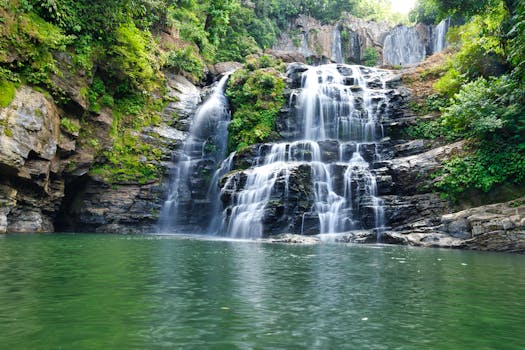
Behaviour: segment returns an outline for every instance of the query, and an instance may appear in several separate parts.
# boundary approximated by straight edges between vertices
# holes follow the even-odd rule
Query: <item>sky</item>
[[[414,5],[416,1],[417,0],[391,0],[392,6],[392,10],[393,12],[408,13],[410,10]]]

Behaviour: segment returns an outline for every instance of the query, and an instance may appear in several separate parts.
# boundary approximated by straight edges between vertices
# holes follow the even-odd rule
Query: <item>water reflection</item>
[[[518,349],[523,345],[521,336],[525,330],[521,312],[524,308],[525,277],[525,257],[505,254],[485,254],[447,250],[378,246],[367,247],[330,244],[299,246],[228,241],[196,240],[178,237],[58,235],[42,236],[12,236],[0,240],[0,344],[6,348],[126,348],[302,349],[348,349],[495,348]]]

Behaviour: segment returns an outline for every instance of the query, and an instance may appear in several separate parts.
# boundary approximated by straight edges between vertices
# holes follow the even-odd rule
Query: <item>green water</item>
[[[298,246],[242,242],[203,240],[168,236],[58,235],[0,235],[0,348],[5,349],[431,349],[525,349],[525,256],[389,246],[358,246],[329,244]]]

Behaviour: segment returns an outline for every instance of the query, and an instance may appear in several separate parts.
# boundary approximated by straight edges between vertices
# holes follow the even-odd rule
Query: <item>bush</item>
[[[229,139],[228,146],[230,151],[238,150],[255,143],[266,142],[277,136],[275,129],[275,122],[279,112],[285,101],[283,94],[285,83],[283,78],[275,68],[265,68],[251,71],[245,69],[239,70],[233,74],[228,85],[227,95],[230,99],[233,113],[231,122],[229,126]],[[262,65],[268,64],[267,59],[263,57]],[[256,62],[256,66],[261,64]]]
[[[525,154],[511,145],[507,145],[504,143],[485,143],[476,145],[473,151],[464,155],[455,157],[446,162],[442,171],[438,174],[439,178],[435,185],[438,190],[442,192],[443,197],[455,200],[459,198],[460,194],[468,190],[480,190],[484,192],[489,192],[496,185],[508,182],[519,184],[525,180]]]
[[[466,83],[466,79],[458,70],[454,68],[450,68],[435,84],[434,82],[433,88],[437,93],[445,97],[450,98],[454,96],[460,89],[463,84]]]
[[[376,66],[378,63],[380,56],[378,50],[374,47],[367,47],[364,52],[362,63],[366,66]]]
[[[508,106],[502,102],[497,91],[503,81],[502,79],[492,79],[490,82],[480,77],[479,79],[463,86],[459,92],[454,98],[454,102],[444,110],[443,119],[443,124],[458,134],[467,137],[472,137],[482,139],[499,129],[503,128],[505,121],[501,118],[505,115]]]
[[[174,69],[177,73],[181,73],[186,72],[196,81],[202,78],[204,71],[204,65],[202,61],[195,52],[191,46],[185,47],[187,48],[176,50],[171,50],[166,54],[165,59],[164,67]]]
[[[116,31],[116,44],[112,46],[112,57],[111,62],[113,67],[121,78],[129,80],[132,86],[140,91],[151,91],[156,87],[157,81],[156,81],[158,70],[157,60],[155,56],[155,45],[149,32],[139,30],[133,23],[127,23],[118,27]]]

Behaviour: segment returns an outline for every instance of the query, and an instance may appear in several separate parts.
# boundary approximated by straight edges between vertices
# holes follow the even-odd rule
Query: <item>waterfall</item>
[[[450,26],[450,18],[447,18],[443,20],[435,27],[433,35],[433,41],[432,43],[433,53],[436,53],[441,51],[446,48],[446,34]]]
[[[301,88],[298,95],[292,93],[290,104],[295,108],[301,136],[299,140],[292,140],[258,147],[257,162],[244,171],[239,171],[229,176],[222,186],[221,193],[225,206],[222,216],[222,231],[233,237],[242,238],[258,238],[268,234],[266,226],[273,224],[284,216],[292,216],[296,214],[286,213],[290,203],[302,200],[289,198],[293,182],[301,175],[309,179],[311,191],[310,198],[302,198],[311,204],[300,213],[301,221],[298,229],[292,222],[293,217],[283,224],[284,229],[301,233],[311,232],[310,224],[315,221],[318,228],[317,233],[336,233],[363,228],[380,230],[384,225],[383,202],[378,196],[376,179],[370,162],[380,160],[379,141],[383,136],[382,119],[389,111],[388,89],[385,82],[390,72],[366,67],[330,64],[316,67],[307,67],[302,76]],[[309,176],[304,175],[304,168],[309,170]]]
[[[203,230],[207,228],[210,217],[207,212],[212,210],[218,201],[218,191],[214,190],[216,186],[216,180],[220,173],[213,177],[211,182],[207,183],[206,178],[215,171],[216,165],[221,163],[225,156],[227,146],[228,132],[227,128],[230,120],[230,116],[227,98],[224,94],[225,87],[230,73],[226,73],[220,80],[213,89],[211,94],[197,111],[190,128],[189,134],[179,154],[174,157],[174,167],[170,177],[167,199],[162,208],[159,219],[160,231],[167,233],[177,231],[194,231],[198,229]],[[226,169],[220,167],[218,171],[224,173]]]
[[[342,47],[341,42],[341,34],[340,30],[338,26],[334,26],[333,33],[332,32],[331,54],[331,61],[337,63],[343,63]]]
[[[426,56],[426,47],[425,43],[417,31],[416,27],[408,27],[401,25],[393,29],[390,34],[386,36],[383,45],[383,64],[404,65],[414,64],[422,61]]]

